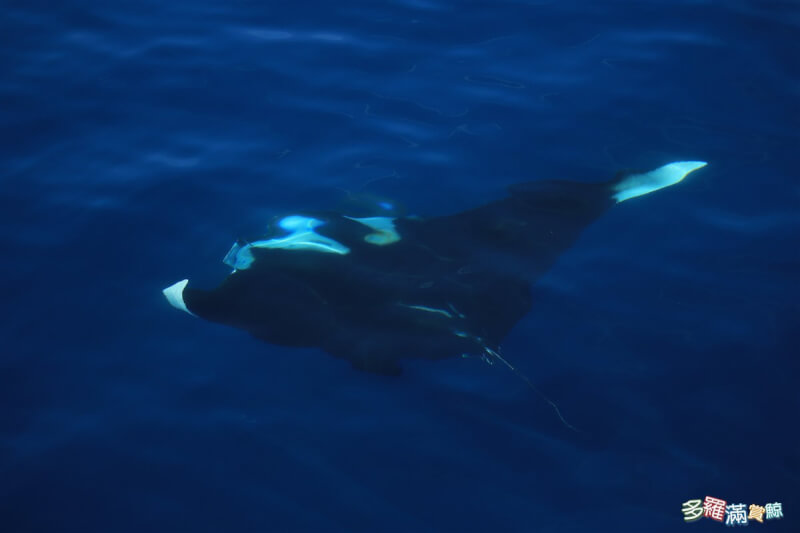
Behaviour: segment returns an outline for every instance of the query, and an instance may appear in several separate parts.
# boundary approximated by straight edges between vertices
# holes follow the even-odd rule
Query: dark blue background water
[[[710,495],[741,503],[783,502],[785,520],[750,527],[772,531],[798,530],[800,463],[797,327],[800,320],[800,185],[797,177],[800,9],[791,1],[580,2],[403,0],[379,2],[177,2],[4,2],[0,23],[2,350],[0,364],[0,531],[21,531],[722,531],[716,522],[683,525],[680,502]],[[606,179],[620,168],[650,168],[677,159],[705,159],[711,164],[678,186],[620,205],[592,227],[537,286],[535,308],[506,341],[505,354],[559,405],[581,434],[564,429],[547,405],[512,372],[474,360],[411,363],[400,380],[365,375],[318,351],[273,348],[240,332],[195,320],[168,307],[159,290],[184,277],[212,286],[229,272],[219,260],[235,237],[261,227],[274,214],[302,206],[331,205],[339,189],[394,197],[417,214],[452,212],[502,195],[505,185],[536,178]]]

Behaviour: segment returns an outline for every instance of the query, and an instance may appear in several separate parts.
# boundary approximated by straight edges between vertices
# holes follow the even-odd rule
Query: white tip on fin
[[[614,193],[612,197],[618,202],[644,195],[680,182],[690,173],[708,164],[702,161],[680,161],[670,163],[646,173],[627,176],[614,186]]]
[[[183,298],[183,292],[188,283],[188,279],[184,279],[166,288],[162,291],[167,300],[172,306],[189,314],[195,316],[192,312],[188,310]]]

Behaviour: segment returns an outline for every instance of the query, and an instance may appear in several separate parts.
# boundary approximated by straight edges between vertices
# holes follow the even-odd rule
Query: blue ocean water
[[[797,173],[800,108],[800,6],[789,0],[595,2],[406,0],[278,3],[178,0],[174,2],[6,2],[0,19],[0,103],[0,231],[2,306],[0,373],[0,530],[6,532],[349,531],[356,532],[721,531],[724,526],[708,519],[684,525],[681,502],[710,495],[735,503],[783,502],[784,519],[750,526],[772,532],[797,531],[800,477],[798,326],[800,322],[800,184]],[[364,374],[319,351],[275,348],[238,331],[193,319],[168,307],[159,291],[184,276],[211,287],[229,272],[220,260],[235,238],[296,207],[331,205],[342,191],[391,198],[419,215],[450,213],[502,196],[512,182],[553,178],[603,181],[622,168],[650,168],[679,159],[704,159],[710,165],[679,185],[615,208],[591,227],[536,286],[534,309],[506,340],[505,354],[582,432],[567,430],[544,401],[508,369],[471,360],[412,361],[398,380]]]

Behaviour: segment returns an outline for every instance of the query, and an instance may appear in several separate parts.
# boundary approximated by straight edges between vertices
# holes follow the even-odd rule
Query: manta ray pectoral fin
[[[197,316],[188,309],[183,298],[183,292],[188,283],[188,279],[184,279],[162,290],[162,292],[167,300],[172,306],[193,316]]]
[[[707,165],[704,161],[680,161],[667,164],[654,170],[645,173],[628,175],[624,177],[612,187],[614,192],[612,197],[617,203],[636,197],[673,185],[681,181],[690,173]]]

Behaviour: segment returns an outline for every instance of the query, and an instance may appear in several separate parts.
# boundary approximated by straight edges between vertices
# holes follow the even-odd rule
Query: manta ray
[[[400,375],[402,358],[440,359],[459,356],[498,357],[501,343],[518,321],[532,308],[532,286],[578,238],[580,232],[614,205],[681,182],[690,173],[707,165],[701,161],[678,161],[647,172],[622,172],[612,180],[596,183],[555,180],[532,181],[511,186],[506,197],[456,214],[426,218],[411,216],[376,216],[358,217],[332,211],[298,212],[275,218],[259,238],[236,241],[223,260],[233,271],[214,290],[196,288],[185,279],[162,290],[171,306],[211,322],[239,328],[268,343],[291,347],[315,347],[351,363],[354,368],[383,375]]]

